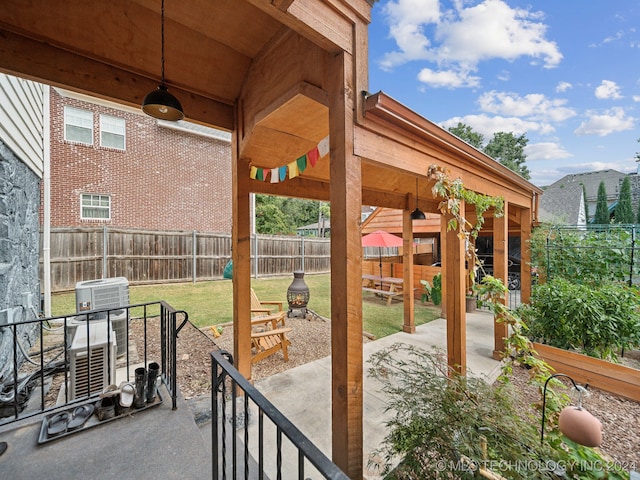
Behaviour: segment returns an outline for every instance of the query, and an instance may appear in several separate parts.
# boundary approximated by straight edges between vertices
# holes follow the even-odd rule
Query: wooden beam
[[[502,280],[505,285],[508,285],[508,219],[509,204],[505,201],[504,212],[504,216],[500,217],[494,217],[493,222],[493,275],[497,278]],[[493,358],[497,360],[501,360],[505,349],[505,344],[504,340],[508,335],[508,325],[496,317],[494,320],[494,343]],[[506,305],[508,304],[508,295],[506,295],[502,302]]]
[[[232,210],[233,220],[232,224],[233,300],[234,361],[234,365],[242,375],[251,380],[251,307],[250,303],[251,259],[250,205],[249,196],[249,176],[245,174],[247,166],[238,158],[239,148],[238,134],[234,133],[232,139]]]
[[[443,227],[446,246],[443,258],[443,296],[445,300],[447,327],[447,355],[449,367],[462,375],[466,375],[467,360],[466,355],[466,288],[465,249],[464,240],[459,237],[457,230],[447,230],[446,226],[453,217],[446,214],[443,219]],[[465,206],[463,202],[459,212],[464,216]]]
[[[415,333],[414,302],[415,304],[414,293],[413,256],[413,239],[412,222],[410,210],[406,209],[402,210],[403,230],[403,290],[404,314],[403,331],[409,333]]]
[[[57,48],[51,45],[0,29],[0,71],[6,73],[116,102],[136,108],[140,107],[145,95],[158,86],[158,81]],[[181,102],[187,119],[224,130],[231,131],[234,127],[234,107],[169,85],[169,89]]]
[[[520,209],[520,222],[521,254],[521,269],[520,273],[521,285],[521,303],[529,303],[531,292],[532,283],[531,272],[531,252],[529,242],[531,238],[532,230],[532,213],[530,209]]]
[[[332,398],[332,459],[351,479],[363,479],[363,363],[362,312],[362,253],[360,229],[361,205],[361,160],[353,154],[353,120],[354,98],[352,58],[344,53],[327,58],[325,74],[329,94],[330,154],[331,189],[330,198],[332,211],[339,212],[331,218],[331,330]]]

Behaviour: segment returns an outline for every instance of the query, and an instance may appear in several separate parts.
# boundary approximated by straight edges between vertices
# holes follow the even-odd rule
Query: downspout
[[[51,249],[50,245],[51,241],[51,220],[50,216],[51,204],[51,185],[50,166],[51,156],[50,133],[50,87],[45,84],[43,94],[43,198],[43,278],[44,300],[44,317],[51,317]]]

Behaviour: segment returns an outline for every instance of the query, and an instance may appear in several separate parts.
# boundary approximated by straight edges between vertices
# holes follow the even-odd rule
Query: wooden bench
[[[398,297],[402,297],[403,293],[402,291],[397,291],[383,290],[370,287],[362,287],[363,291],[371,292],[384,297],[387,297],[387,305],[390,305],[393,298]]]

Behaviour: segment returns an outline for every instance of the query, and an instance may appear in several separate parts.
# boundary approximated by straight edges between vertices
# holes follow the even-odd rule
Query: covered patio
[[[168,0],[165,6],[165,81],[169,91],[181,101],[187,120],[232,132],[233,198],[234,327],[236,368],[247,378],[251,377],[250,348],[250,192],[328,201],[331,205],[331,342],[332,460],[352,478],[363,478],[363,390],[361,205],[373,205],[401,210],[403,246],[410,247],[414,237],[410,214],[417,204],[424,212],[440,213],[426,174],[433,163],[448,170],[451,178],[460,178],[468,190],[505,199],[505,216],[492,219],[495,276],[506,279],[507,265],[506,239],[510,228],[518,228],[524,246],[537,215],[538,188],[438,126],[381,92],[369,94],[367,32],[372,2],[364,0]],[[2,72],[111,100],[138,109],[146,93],[157,88],[161,76],[161,9],[160,0],[116,0],[109,2],[70,0],[63,2],[5,0],[0,8],[0,68]],[[445,230],[446,216],[441,220],[444,300],[449,364],[464,372],[466,367],[465,284],[464,242],[453,232]],[[405,331],[413,331],[412,263],[411,248],[404,248]],[[494,350],[498,356],[506,331],[496,324]],[[522,271],[522,295],[529,291],[530,276]],[[522,266],[528,263],[523,249]]]

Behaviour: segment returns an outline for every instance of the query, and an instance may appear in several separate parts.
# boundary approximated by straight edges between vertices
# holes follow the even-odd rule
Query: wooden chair
[[[285,327],[285,323],[286,313],[283,308],[283,301],[260,301],[252,287],[250,290],[251,296],[251,312],[253,317],[252,324],[256,324],[264,323],[266,321],[270,321],[274,330],[280,326]],[[272,307],[266,307],[270,305]]]
[[[281,350],[285,361],[288,361],[288,347],[291,343],[286,334],[293,329],[286,327],[288,328],[271,329],[260,332],[252,332],[251,337],[253,355],[251,361],[252,365],[263,359]]]
[[[252,320],[252,330],[251,337],[252,357],[251,362],[253,364],[281,350],[283,354],[284,361],[288,361],[288,347],[291,343],[286,334],[292,331],[290,327],[275,328],[276,319],[273,315],[267,316],[257,317]]]

